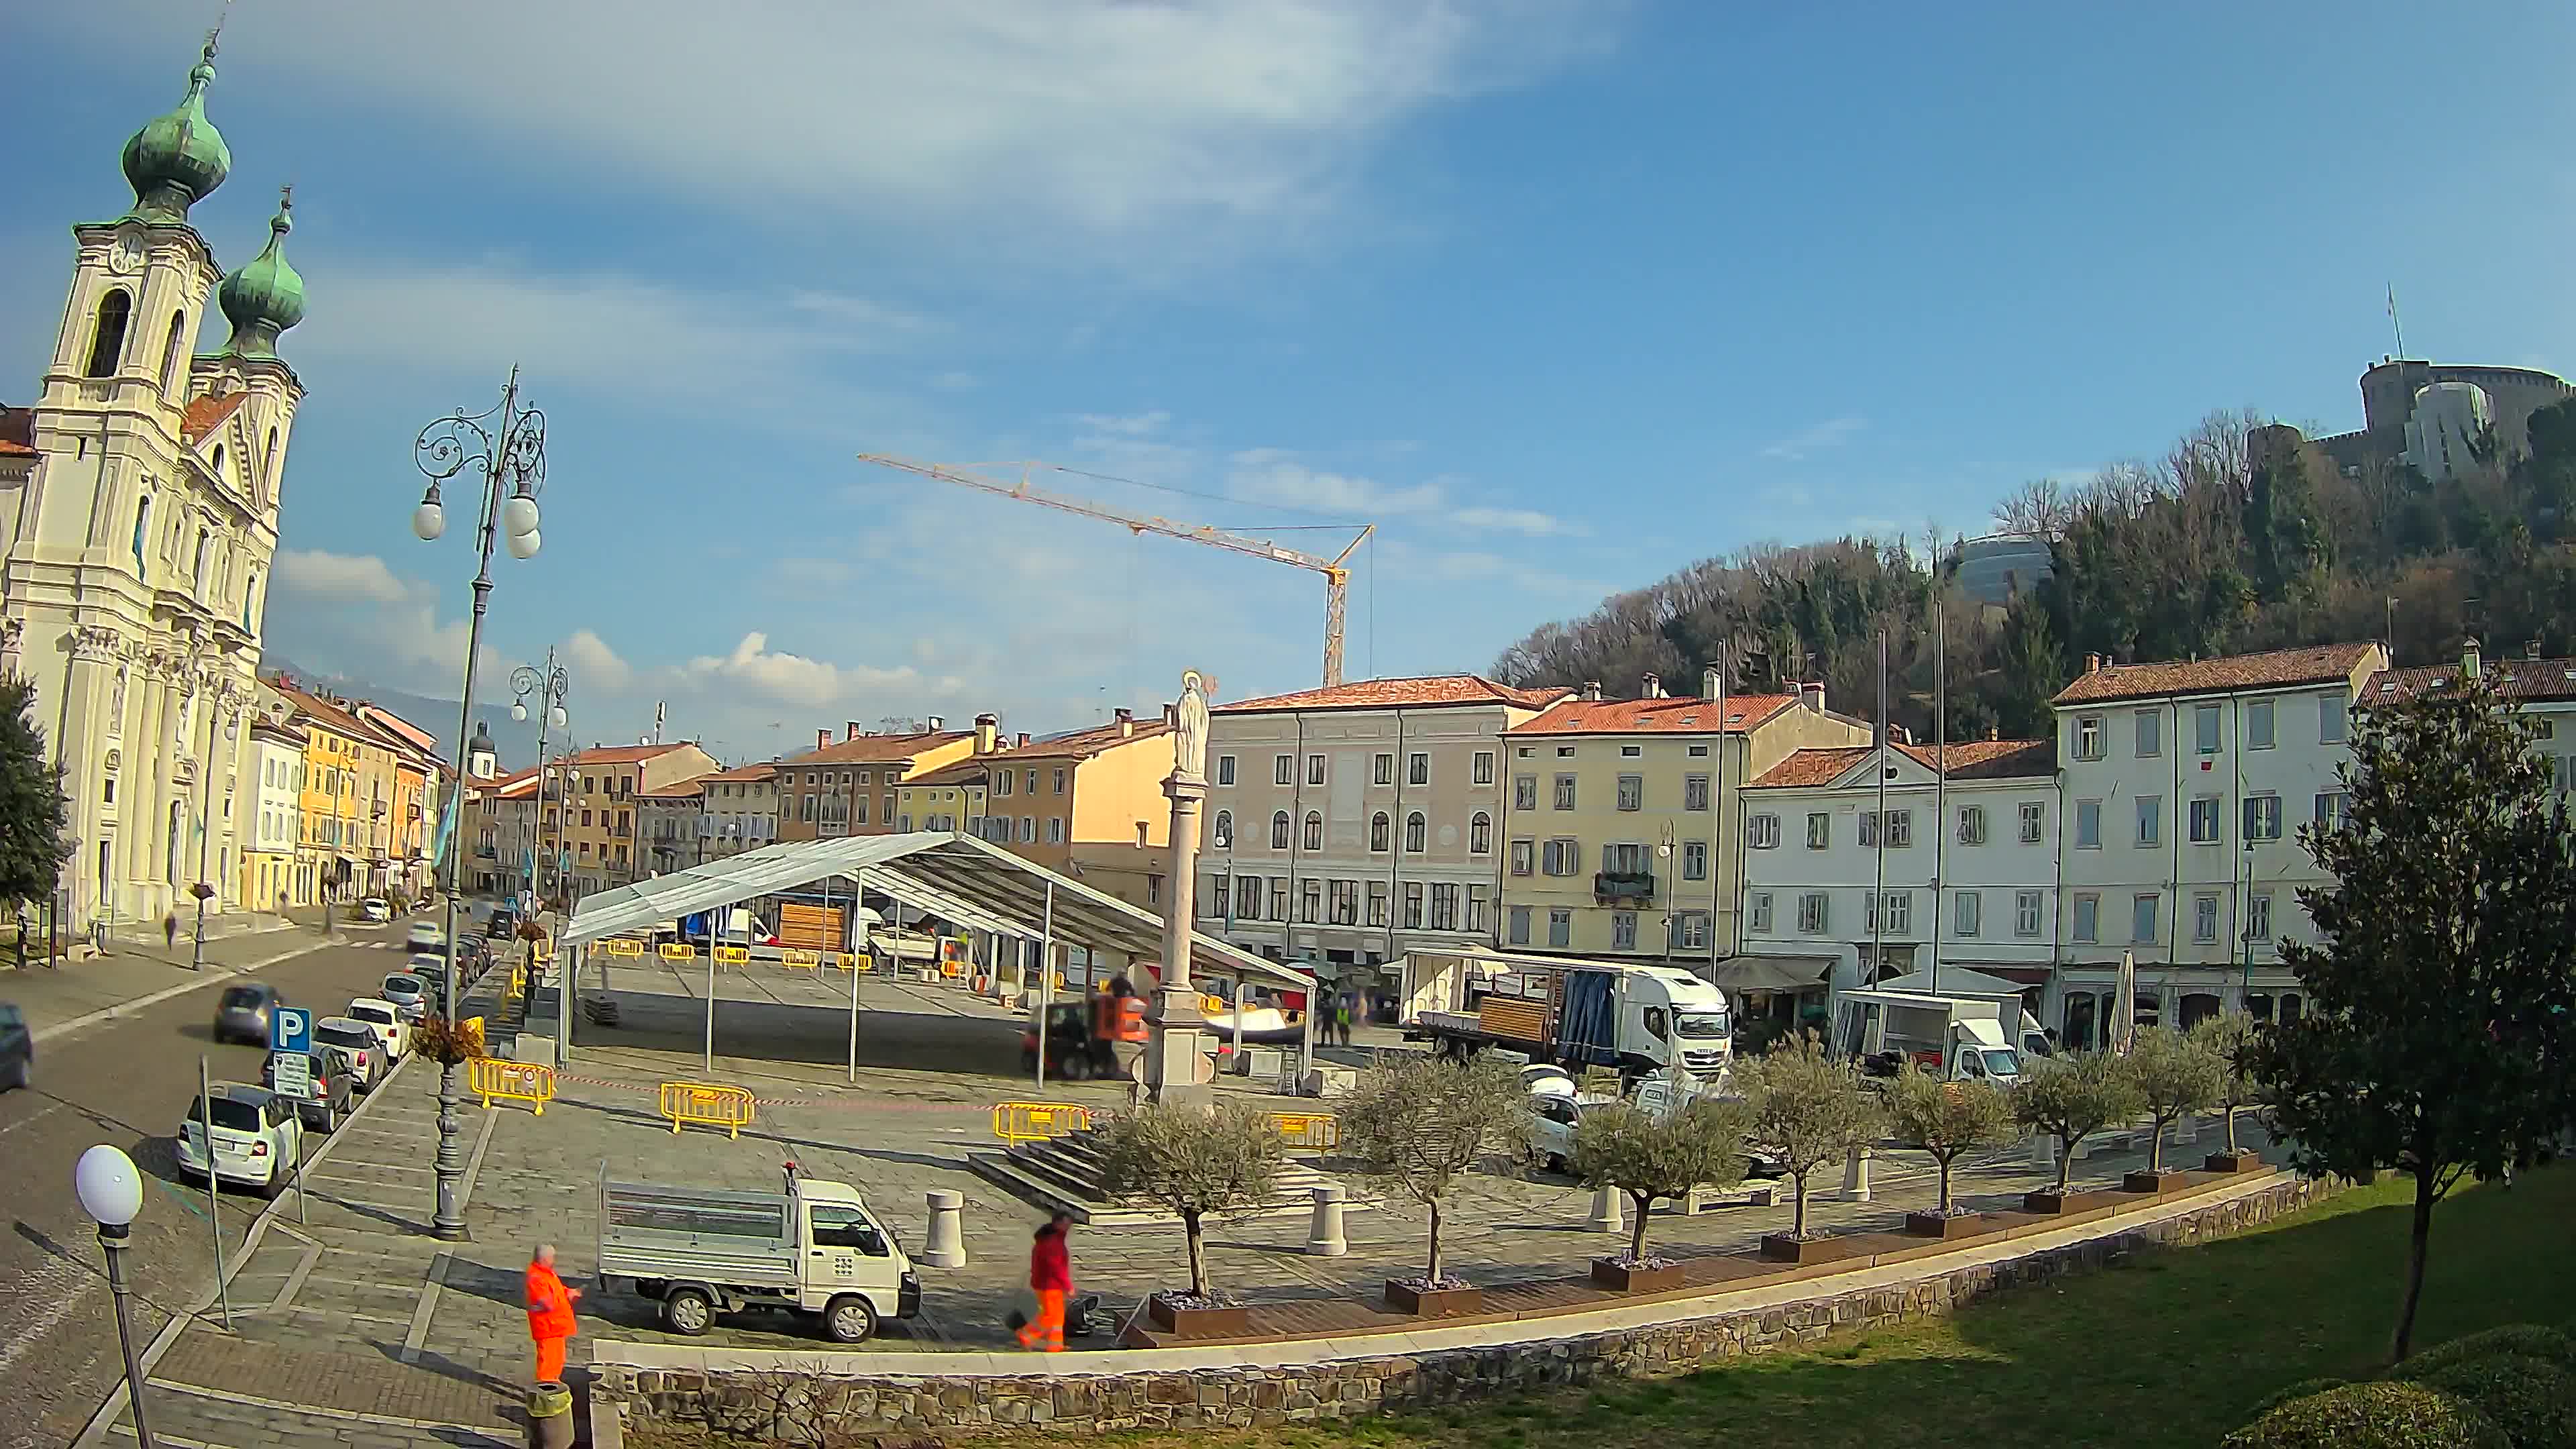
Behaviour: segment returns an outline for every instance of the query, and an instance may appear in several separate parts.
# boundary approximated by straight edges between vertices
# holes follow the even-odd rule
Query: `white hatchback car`
[[[176,1158],[183,1173],[250,1186],[272,1198],[290,1181],[302,1158],[303,1128],[295,1102],[262,1088],[238,1083],[214,1083],[207,1099],[191,1098],[187,1115],[177,1134]],[[211,1114],[212,1157],[209,1166],[207,1112]]]
[[[384,1040],[370,1024],[347,1017],[334,1016],[321,1019],[313,1025],[313,1039],[317,1047],[338,1052],[349,1058],[354,1087],[362,1093],[370,1090],[391,1071],[391,1058]]]
[[[410,1043],[410,1027],[395,1004],[380,998],[355,998],[349,1004],[344,1015],[369,1027],[383,1043],[389,1061],[397,1061],[407,1054]]]
[[[369,897],[362,901],[359,908],[362,919],[369,923],[390,923],[393,914],[389,903],[380,897]]]

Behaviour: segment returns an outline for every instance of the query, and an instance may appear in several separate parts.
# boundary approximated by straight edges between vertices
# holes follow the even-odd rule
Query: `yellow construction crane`
[[[1078,473],[1061,465],[1032,461],[951,466],[886,455],[861,454],[859,460],[990,493],[1120,525],[1137,534],[1150,534],[1199,543],[1323,574],[1327,589],[1322,683],[1328,687],[1342,684],[1349,557],[1373,534],[1374,524],[1364,525],[1346,548],[1330,559],[1262,539],[1256,539],[1209,526],[1175,522],[1034,488],[1029,477],[1038,470]],[[980,473],[974,469],[1010,469],[1019,472],[1017,483]]]

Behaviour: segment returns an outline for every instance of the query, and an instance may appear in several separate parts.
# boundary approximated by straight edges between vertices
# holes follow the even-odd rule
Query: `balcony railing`
[[[1655,891],[1655,878],[1651,872],[1632,872],[1603,871],[1595,873],[1594,882],[1596,899],[1618,901],[1651,901]]]

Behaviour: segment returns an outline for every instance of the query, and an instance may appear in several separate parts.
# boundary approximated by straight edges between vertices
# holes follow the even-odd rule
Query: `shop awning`
[[[1997,968],[1992,971],[1953,963],[1942,968],[1939,974],[1939,988],[1942,995],[1968,997],[1998,997],[2019,995],[2028,985],[2045,983],[2048,968]],[[1871,989],[1923,993],[1932,991],[1931,973],[1926,969],[1876,981]],[[2036,980],[2023,980],[2003,975],[2002,970],[2036,969]]]
[[[1694,972],[1726,992],[1799,992],[1820,988],[1833,963],[1831,958],[1781,956],[1738,956],[1706,966],[1696,967]]]

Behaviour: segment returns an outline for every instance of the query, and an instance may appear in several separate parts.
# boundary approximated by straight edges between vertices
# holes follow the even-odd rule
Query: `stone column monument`
[[[1200,812],[1209,788],[1205,775],[1210,710],[1202,677],[1195,670],[1184,672],[1182,694],[1176,710],[1176,763],[1163,788],[1171,802],[1170,835],[1171,861],[1166,892],[1161,983],[1149,1014],[1152,1033],[1141,1068],[1145,1086],[1154,1102],[1204,1104],[1212,1100],[1212,1090],[1197,1080],[1207,1050],[1203,1019],[1190,975]]]

